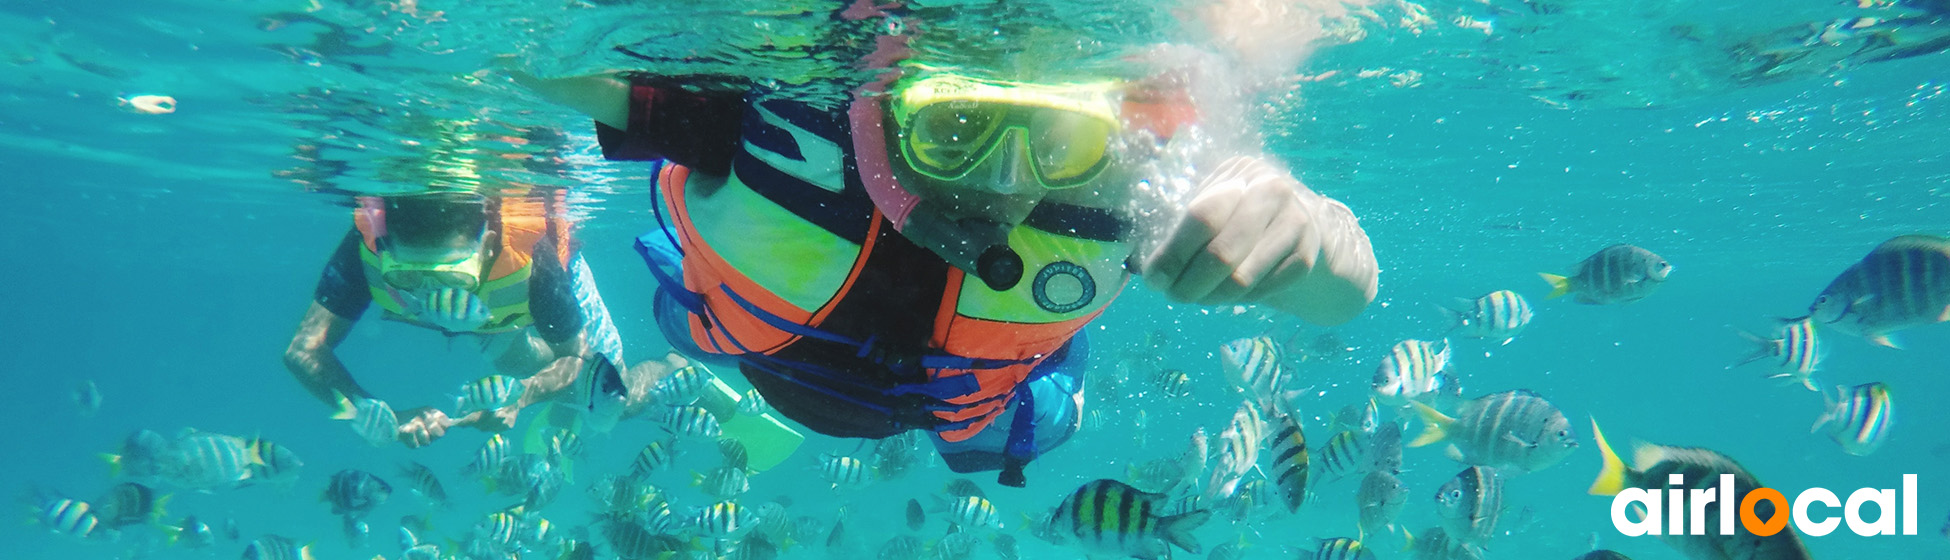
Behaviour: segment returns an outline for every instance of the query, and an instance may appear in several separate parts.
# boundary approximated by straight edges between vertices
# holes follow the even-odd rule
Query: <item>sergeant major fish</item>
[[[1604,304],[1629,303],[1643,299],[1664,283],[1673,266],[1661,257],[1647,250],[1632,245],[1620,244],[1603,249],[1580,262],[1570,277],[1544,273],[1539,273],[1554,289],[1546,298],[1551,299],[1574,293],[1577,301],[1584,304]]]
[[[503,375],[491,375],[470,382],[462,386],[460,396],[456,397],[456,406],[459,415],[466,415],[475,412],[497,410],[515,404],[525,392],[525,385],[521,379]]]
[[[1517,390],[1488,395],[1465,402],[1456,418],[1451,418],[1426,405],[1415,403],[1417,410],[1427,423],[1425,431],[1408,445],[1418,447],[1445,441],[1451,442],[1450,457],[1464,463],[1520,472],[1533,472],[1553,465],[1570,455],[1577,447],[1577,440],[1562,412],[1541,396],[1526,390]]]
[[[1385,356],[1377,368],[1372,384],[1374,395],[1379,403],[1394,407],[1405,406],[1410,402],[1435,391],[1438,387],[1437,375],[1449,369],[1450,349],[1447,341],[1435,342],[1416,340],[1405,340],[1393,346],[1389,355]]]
[[[1521,295],[1509,290],[1499,290],[1472,300],[1457,300],[1455,308],[1442,307],[1452,317],[1451,331],[1467,337],[1495,340],[1506,345],[1527,326],[1533,317],[1531,307]]]
[[[1504,509],[1502,480],[1494,470],[1479,466],[1473,466],[1463,470],[1441,487],[1436,495],[1437,512],[1448,535],[1468,547],[1481,551],[1486,541],[1494,534]]]
[[[1879,381],[1850,387],[1839,386],[1835,389],[1838,396],[1825,396],[1827,403],[1826,410],[1811,428],[1811,432],[1819,431],[1825,426],[1829,427],[1827,435],[1841,446],[1849,455],[1866,456],[1877,450],[1886,438],[1893,419],[1889,387]]]
[[[1950,239],[1927,235],[1904,235],[1884,242],[1835,278],[1811,305],[1809,317],[1820,324],[1883,346],[1898,347],[1888,336],[1892,332],[1913,326],[1950,321]]]
[[[1594,419],[1592,427],[1602,458],[1603,468],[1588,492],[1594,495],[1614,496],[1627,487],[1645,489],[1663,496],[1668,491],[1711,491],[1719,486],[1721,474],[1732,475],[1735,495],[1726,503],[1743,504],[1749,492],[1766,486],[1729,456],[1707,449],[1644,444],[1634,450],[1632,465],[1628,467],[1610,446]],[[1812,557],[1794,530],[1784,530],[1765,537],[1753,534],[1741,523],[1733,523],[1734,535],[1722,535],[1716,530],[1705,531],[1703,535],[1667,534],[1657,538],[1692,560],[1757,559],[1778,560],[1808,560]],[[1789,514],[1776,508],[1773,501],[1757,500],[1753,512],[1758,519],[1773,519]],[[1719,527],[1719,507],[1703,509],[1705,527]],[[1670,484],[1670,475],[1683,476],[1683,486]]]
[[[1392,471],[1373,471],[1365,476],[1357,493],[1356,498],[1359,515],[1359,525],[1363,540],[1383,529],[1391,533],[1396,530],[1395,521],[1407,503],[1408,491],[1405,485]]]
[[[1250,401],[1246,401],[1236,410],[1231,423],[1220,436],[1219,464],[1214,468],[1203,496],[1209,500],[1231,495],[1243,476],[1256,467],[1258,454],[1266,430],[1265,423],[1259,412],[1259,407]]]
[[[1811,391],[1819,391],[1812,377],[1821,357],[1816,333],[1810,318],[1784,323],[1778,328],[1774,337],[1765,337],[1744,331],[1737,331],[1754,346],[1753,350],[1731,367],[1771,358],[1769,364],[1773,374],[1768,378],[1783,380],[1793,383],[1797,382]]]
[[[1164,498],[1164,495],[1145,493],[1115,480],[1101,479],[1084,484],[1060,504],[1038,533],[1050,539],[1053,544],[1074,546],[1094,555],[1119,555],[1148,560],[1156,560],[1170,557],[1168,543],[1193,554],[1202,553],[1202,548],[1191,533],[1210,518],[1210,511],[1198,510],[1167,517],[1154,516]]]
[[[1273,481],[1288,512],[1295,513],[1304,503],[1308,494],[1309,456],[1304,430],[1292,416],[1286,416],[1281,419],[1269,447],[1272,454],[1271,471],[1273,475]]]
[[[392,493],[391,485],[371,473],[354,469],[340,470],[332,476],[320,499],[332,505],[332,513],[353,518],[361,518],[386,501]]]
[[[332,416],[333,419],[350,420],[352,429],[363,439],[372,445],[382,447],[397,440],[399,433],[399,422],[395,413],[387,403],[381,400],[370,398],[353,399],[334,391],[337,403],[337,409]]]

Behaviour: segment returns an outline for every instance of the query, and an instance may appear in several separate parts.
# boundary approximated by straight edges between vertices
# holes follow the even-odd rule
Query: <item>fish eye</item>
[[[1570,436],[1569,430],[1561,430],[1556,434],[1561,438],[1566,438]]]
[[[1821,306],[1827,303],[1831,298],[1827,295],[1821,295],[1815,300],[1814,305],[1817,306]]]

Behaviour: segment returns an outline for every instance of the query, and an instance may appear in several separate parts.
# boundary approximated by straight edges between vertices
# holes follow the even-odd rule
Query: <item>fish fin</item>
[[[1159,534],[1168,542],[1193,554],[1202,554],[1202,549],[1193,532],[1208,521],[1212,514],[1209,510],[1194,510],[1194,511],[1162,518],[1159,523]]]
[[[1564,276],[1547,273],[1539,273],[1540,276],[1552,286],[1552,291],[1547,295],[1545,299],[1554,299],[1569,294],[1573,288],[1570,279]]]
[[[1780,346],[1779,340],[1761,336],[1745,330],[1730,326],[1739,335],[1753,346],[1752,350],[1732,364],[1728,366],[1728,369],[1739,366],[1773,356],[1778,355]]]
[[[1829,423],[1839,421],[1839,409],[1842,405],[1841,398],[1847,394],[1847,386],[1837,386],[1834,396],[1827,392],[1821,392],[1824,401],[1823,412],[1817,419],[1810,429],[1810,433],[1816,433],[1821,428]]]
[[[1424,431],[1407,445],[1412,448],[1420,447],[1443,440],[1446,436],[1446,429],[1457,421],[1447,416],[1435,409],[1418,401],[1410,401],[1410,403],[1427,424]]]
[[[1534,449],[1538,447],[1537,443],[1525,440],[1511,433],[1505,432],[1504,437],[1505,439],[1518,444],[1528,449]]]
[[[1441,311],[1451,319],[1451,325],[1447,331],[1445,331],[1445,336],[1449,333],[1462,328],[1470,326],[1470,322],[1466,312],[1445,305],[1435,304],[1435,307]],[[1459,305],[1468,300],[1457,299]]]
[[[1588,490],[1590,495],[1599,495],[1614,496],[1623,490],[1628,472],[1623,462],[1606,440],[1597,422],[1592,418],[1592,425],[1594,437],[1602,456],[1602,463],[1601,471],[1594,482]]]
[[[1415,537],[1412,532],[1404,528],[1400,532],[1402,533],[1405,543],[1400,552],[1405,553],[1409,553],[1414,550],[1415,542]]]
[[[1869,335],[1864,337],[1866,341],[1876,345],[1900,350],[1902,347],[1891,335],[1883,333]]]
[[[109,470],[109,477],[112,479],[120,478],[123,467],[122,456],[117,454],[107,453],[102,453],[98,455],[108,466]]]
[[[351,399],[336,389],[332,389],[332,393],[336,407],[331,417],[332,419],[341,420],[350,420],[356,418],[357,414],[357,407],[351,400]]]
[[[1457,446],[1452,444],[1448,446],[1444,449],[1444,456],[1454,461],[1466,463],[1470,462],[1466,454]]]

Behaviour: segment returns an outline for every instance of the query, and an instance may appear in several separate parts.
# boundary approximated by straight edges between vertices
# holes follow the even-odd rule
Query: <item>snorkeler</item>
[[[490,197],[471,192],[443,191],[423,194],[358,198],[355,222],[324,269],[311,304],[284,356],[285,365],[308,391],[328,404],[371,399],[334,352],[369,306],[377,304],[385,318],[458,336],[477,334],[500,372],[520,380],[518,396],[505,405],[452,417],[438,407],[419,407],[397,413],[397,440],[415,447],[426,445],[457,425],[498,432],[513,426],[522,407],[563,396],[587,366],[603,362],[621,369],[619,340],[588,269],[570,241],[568,224],[557,211],[559,193],[546,200]]]
[[[1314,323],[1337,324],[1357,316],[1375,295],[1377,267],[1367,238],[1346,206],[1311,191],[1266,159],[1237,156],[1205,172],[1184,216],[1148,254],[1137,255],[1129,216],[1138,174],[1121,141],[1142,120],[1129,113],[1128,83],[1105,79],[1025,83],[909,64],[884,92],[866,92],[836,111],[789,99],[752,100],[743,93],[688,90],[682,77],[608,75],[544,80],[516,72],[517,82],[595,118],[604,155],[611,160],[656,160],[653,207],[662,225],[636,242],[659,284],[656,317],[673,347],[702,362],[734,362],[774,409],[818,432],[836,437],[884,438],[915,429],[928,431],[945,461],[956,473],[1002,469],[1001,484],[1022,487],[1027,462],[1066,441],[1078,428],[1088,347],[1081,330],[1104,310],[1134,272],[1174,299],[1206,305],[1263,303]]]

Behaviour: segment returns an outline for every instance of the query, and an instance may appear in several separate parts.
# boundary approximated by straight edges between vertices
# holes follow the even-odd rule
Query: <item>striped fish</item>
[[[719,438],[722,434],[722,428],[719,420],[705,408],[687,405],[669,408],[663,419],[664,428],[673,435],[700,438]]]
[[[1852,335],[1861,336],[1873,344],[1897,347],[1888,335],[1900,329],[1950,320],[1950,239],[1926,235],[1904,235],[1884,242],[1833,280],[1810,307],[1810,317],[1818,323]]]
[[[1729,456],[1709,449],[1640,444],[1633,451],[1633,465],[1629,466],[1613,451],[1594,419],[1592,425],[1595,439],[1601,453],[1603,468],[1588,492],[1593,495],[1614,496],[1627,487],[1644,489],[1665,496],[1669,490],[1694,491],[1719,488],[1721,475],[1732,475],[1735,496],[1726,503],[1743,504],[1749,492],[1766,486]],[[1733,523],[1734,535],[1720,535],[1718,507],[1709,507],[1705,510],[1703,535],[1663,535],[1658,538],[1683,556],[1694,559],[1730,558],[1780,560],[1809,560],[1811,556],[1795,530],[1786,530],[1764,537],[1749,532],[1742,523]],[[1761,519],[1771,519],[1789,512],[1777,510],[1768,500],[1758,500],[1754,513]],[[1683,485],[1670,485],[1671,475],[1682,475]]]
[[[90,504],[76,500],[61,498],[51,498],[42,501],[38,509],[40,522],[55,533],[83,539],[106,534],[110,532],[101,522]]]
[[[1329,424],[1329,432],[1350,431],[1355,431],[1364,435],[1373,434],[1380,425],[1380,420],[1378,406],[1374,398],[1369,398],[1364,403],[1351,404],[1344,407],[1338,412]]]
[[[1457,299],[1455,308],[1442,307],[1452,318],[1451,332],[1467,337],[1497,340],[1506,345],[1526,327],[1532,318],[1532,308],[1522,296],[1510,290],[1499,290],[1472,300]]]
[[[651,390],[657,402],[666,406],[676,407],[694,404],[705,388],[714,378],[714,374],[699,366],[693,365],[677,369],[658,381]]]
[[[132,482],[124,482],[111,487],[102,497],[96,500],[97,510],[93,512],[100,523],[108,528],[117,528],[156,521],[166,515],[164,506],[171,496],[165,495],[159,496],[150,488],[141,484]]]
[[[1440,488],[1435,498],[1437,512],[1448,535],[1460,542],[1479,548],[1494,534],[1504,508],[1502,480],[1495,470],[1473,465],[1463,470]]]
[[[513,544],[524,523],[521,517],[512,511],[498,511],[490,514],[474,527],[474,536],[502,545]]]
[[[355,518],[364,516],[391,497],[392,489],[391,485],[378,477],[362,470],[347,469],[336,472],[332,475],[320,500],[329,503],[332,507],[332,513]]]
[[[964,528],[980,527],[985,528],[1001,528],[1000,515],[993,504],[983,497],[977,496],[967,496],[946,502],[945,508],[953,522]]]
[[[740,414],[752,416],[757,416],[769,412],[770,408],[767,402],[759,391],[754,388],[746,392],[738,404],[738,409]]]
[[[1427,423],[1425,431],[1410,443],[1408,447],[1418,447],[1446,441],[1452,444],[1447,454],[1456,461],[1520,473],[1536,471],[1554,465],[1570,455],[1579,445],[1564,414],[1543,397],[1526,390],[1516,390],[1483,396],[1466,402],[1460,407],[1457,417],[1451,418],[1426,405],[1414,403],[1418,412]]]
[[[1289,512],[1297,512],[1307,498],[1310,461],[1305,434],[1299,423],[1290,416],[1281,418],[1270,445],[1273,479],[1284,504]]]
[[[1015,538],[1011,535],[1006,534],[996,535],[992,542],[993,549],[997,557],[1001,560],[1021,560],[1021,554],[1019,546]]]
[[[1236,522],[1244,522],[1253,518],[1261,505],[1271,500],[1272,492],[1268,489],[1267,481],[1263,478],[1255,476],[1243,481],[1231,495],[1222,500],[1217,509],[1225,513],[1227,517]]]
[[[1359,515],[1359,527],[1364,538],[1384,530],[1392,534],[1396,529],[1395,521],[1407,503],[1408,491],[1405,485],[1393,472],[1378,470],[1369,473],[1365,476],[1356,496]]]
[[[416,290],[399,292],[408,308],[419,319],[450,333],[470,332],[478,329],[493,319],[491,311],[478,295],[469,290],[450,287],[444,287],[425,291]]]
[[[1362,470],[1375,471],[1384,471],[1392,473],[1400,473],[1402,469],[1404,443],[1401,424],[1391,420],[1382,424],[1380,428],[1369,437],[1368,454],[1369,464]]]
[[[1554,287],[1547,300],[1575,293],[1575,300],[1583,304],[1605,304],[1628,303],[1642,299],[1657,289],[1667,278],[1672,268],[1669,262],[1650,251],[1631,245],[1619,244],[1603,249],[1580,262],[1572,275],[1568,277],[1545,273],[1539,274]]]
[[[176,440],[174,448],[177,455],[167,463],[175,467],[167,470],[167,476],[173,484],[189,489],[203,491],[236,487],[252,479],[254,467],[263,463],[251,442],[234,436],[189,430]]]
[[[1449,537],[1446,531],[1440,527],[1431,527],[1418,534],[1410,534],[1404,531],[1409,542],[1407,549],[1415,560],[1484,560],[1480,549],[1472,545],[1467,546]]]
[[[1159,371],[1154,380],[1154,385],[1162,394],[1172,398],[1182,398],[1190,395],[1192,391],[1190,377],[1186,372],[1176,369],[1165,369]]]
[[[650,530],[624,519],[612,518],[601,524],[601,534],[609,546],[609,550],[621,558],[634,559],[652,559],[661,558],[687,548],[687,544],[682,539]]]
[[[1811,391],[1820,391],[1812,377],[1821,358],[1818,345],[1818,339],[1811,318],[1787,322],[1777,329],[1774,337],[1765,337],[1741,330],[1736,331],[1754,346],[1752,351],[1729,368],[1771,358],[1769,365],[1773,374],[1768,377],[1792,383],[1799,383]]]
[[[1263,403],[1270,403],[1285,384],[1280,345],[1268,337],[1262,337],[1234,340],[1222,346],[1219,352],[1222,364],[1230,379],[1236,387]]]
[[[252,459],[250,467],[250,481],[286,484],[295,481],[303,464],[296,454],[288,448],[262,437],[249,439],[246,457]]]
[[[660,534],[669,534],[677,532],[684,527],[685,522],[676,515],[666,502],[659,500],[651,505],[644,513],[643,527]]]
[[[632,463],[632,477],[639,479],[646,479],[655,472],[669,467],[673,463],[672,443],[667,441],[652,441],[643,448],[636,456]]]
[[[310,544],[299,545],[295,540],[276,535],[264,535],[252,541],[244,550],[242,558],[246,560],[314,560]]]
[[[496,410],[515,404],[525,392],[525,384],[520,379],[504,375],[491,375],[469,382],[461,387],[461,395],[455,398],[458,415],[467,415],[474,412]]]
[[[1368,451],[1368,439],[1355,432],[1338,432],[1313,452],[1313,457],[1320,467],[1323,473],[1331,476],[1334,481],[1366,469],[1372,464]]]
[[[1377,368],[1372,384],[1375,397],[1380,404],[1395,407],[1403,406],[1437,389],[1436,377],[1449,367],[1450,349],[1446,340],[1435,342],[1416,340],[1404,340],[1393,346],[1389,355],[1385,356]]]
[[[422,543],[407,548],[401,552],[400,560],[439,560],[442,556],[442,552],[438,544],[427,543]]]
[[[723,465],[730,468],[741,469],[747,469],[749,465],[749,452],[745,445],[738,440],[730,438],[722,438],[718,442],[719,451],[724,460]]]
[[[858,459],[851,457],[827,454],[820,457],[820,470],[822,478],[832,484],[833,488],[852,488],[862,486],[870,482],[872,478],[864,463]]]
[[[437,507],[444,507],[448,502],[448,496],[438,477],[431,468],[417,462],[406,461],[399,464],[399,474],[407,480],[410,488],[416,493]]]
[[[566,461],[581,457],[584,451],[583,443],[579,435],[573,431],[557,428],[551,434],[548,441],[548,459],[552,464],[561,465]]]
[[[733,502],[726,501],[714,504],[708,507],[695,510],[690,517],[691,521],[690,525],[700,536],[708,538],[725,538],[744,532],[757,522],[752,511]]]
[[[792,526],[785,506],[778,502],[774,501],[765,503],[755,509],[754,531],[765,536],[774,543],[791,541],[791,534]]]
[[[1236,410],[1231,423],[1220,435],[1219,464],[1214,468],[1204,493],[1205,499],[1212,500],[1231,495],[1244,475],[1256,467],[1259,449],[1264,441],[1267,428],[1257,405],[1247,400]]]
[[[464,474],[477,475],[487,479],[492,479],[500,477],[502,473],[510,464],[513,457],[512,449],[508,441],[501,434],[497,433],[490,436],[476,452],[473,461],[464,467]]]
[[[1084,484],[1064,500],[1047,521],[1041,534],[1051,537],[1055,544],[1072,546],[1093,554],[1128,556],[1150,560],[1170,557],[1168,543],[1193,554],[1201,553],[1202,549],[1192,533],[1212,516],[1209,511],[1199,510],[1163,518],[1155,514],[1166,496],[1143,492],[1115,480],[1101,479]]]
[[[750,489],[749,475],[745,470],[731,467],[718,467],[707,473],[693,473],[693,486],[697,486],[705,493],[715,498],[722,500],[730,499],[742,495]]]
[[[917,538],[909,535],[900,535],[892,538],[881,545],[876,554],[877,560],[910,560],[920,557],[924,543]]]
[[[945,536],[935,544],[933,557],[937,560],[967,560],[980,544],[980,539],[970,532],[956,532]]]
[[[1322,539],[1314,550],[1301,552],[1298,557],[1303,560],[1376,560],[1375,554],[1358,540],[1342,537],[1328,539]]]
[[[363,439],[372,445],[381,447],[397,441],[399,422],[394,412],[387,403],[381,400],[369,398],[352,399],[334,391],[338,405],[331,418],[341,420],[350,420],[352,429]]]
[[[1827,434],[1849,454],[1864,457],[1876,451],[1884,441],[1893,420],[1889,387],[1879,381],[1851,387],[1837,386],[1837,397],[1826,397],[1827,403],[1826,410],[1811,429],[1811,434],[1828,425]]]

